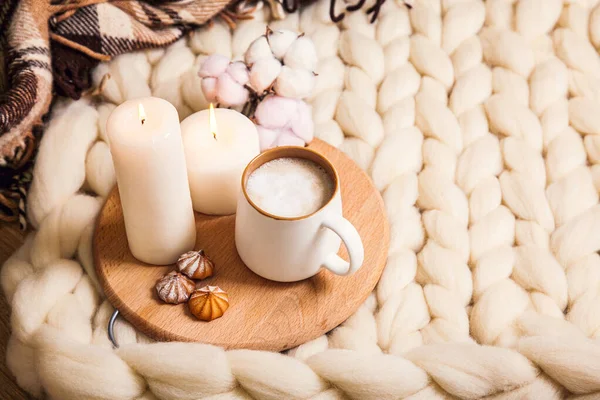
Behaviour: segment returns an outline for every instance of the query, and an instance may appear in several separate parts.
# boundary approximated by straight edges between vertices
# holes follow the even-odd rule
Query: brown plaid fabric
[[[18,219],[24,226],[24,198],[30,177],[29,171],[43,122],[42,118],[47,113],[52,99],[53,85],[57,93],[77,98],[90,86],[89,70],[100,61],[109,60],[112,56],[135,50],[166,45],[178,39],[192,26],[203,24],[222,10],[231,0],[129,0],[64,0],[0,0],[0,221],[14,221]]]

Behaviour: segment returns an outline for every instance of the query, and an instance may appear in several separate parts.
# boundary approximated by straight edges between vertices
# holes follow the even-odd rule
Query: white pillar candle
[[[168,102],[158,98],[148,97],[126,101],[117,107],[108,118],[106,128],[115,169],[124,218],[129,247],[134,257],[141,261],[152,264],[161,265],[174,263],[181,254],[194,248],[196,237],[195,223],[188,182],[185,159],[177,110]]]
[[[257,130],[255,126],[247,117],[236,111],[228,109],[213,109],[211,104],[211,109],[198,112],[186,118],[181,124],[189,180],[194,210],[205,214],[220,215],[228,215],[236,213],[238,194],[241,188],[241,176],[248,163],[259,154],[259,143]]]

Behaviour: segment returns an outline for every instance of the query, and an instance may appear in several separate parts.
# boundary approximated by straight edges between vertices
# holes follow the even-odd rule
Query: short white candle
[[[126,101],[117,107],[108,118],[106,129],[110,144],[124,217],[127,237],[130,249],[134,257],[141,261],[152,264],[161,265],[174,263],[181,254],[194,248],[196,237],[195,223],[188,182],[185,159],[177,110],[169,102],[158,98],[149,97]]]
[[[236,111],[228,109],[211,109],[196,113],[186,118],[181,124],[193,205],[194,210],[205,214],[220,215],[227,215],[234,214],[236,210],[238,194],[241,189],[241,177],[244,169],[251,160],[260,153],[257,129],[247,117]],[[211,120],[211,110],[215,114]]]

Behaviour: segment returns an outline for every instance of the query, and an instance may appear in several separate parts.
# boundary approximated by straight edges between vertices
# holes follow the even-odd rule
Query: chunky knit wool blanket
[[[198,67],[207,54],[219,53],[239,58],[253,39],[264,33],[268,14],[242,23],[233,31],[221,23],[197,31],[166,49],[123,55],[95,69],[96,82],[109,72],[101,101],[65,101],[57,106],[39,152],[30,194],[29,215],[37,229],[2,268],[1,284],[12,306],[12,336],[8,344],[7,363],[21,387],[38,398],[44,393],[55,399],[451,399],[596,399],[600,397],[600,216],[600,56],[600,6],[597,0],[416,0],[411,9],[388,0],[373,25],[364,12],[347,13],[337,25],[329,19],[329,1],[323,0],[270,26],[303,31],[315,41],[319,58],[317,85],[310,102],[318,136],[344,151],[369,173],[384,199],[391,226],[391,242],[387,265],[375,292],[348,321],[329,333],[284,354],[244,350],[227,350],[198,343],[154,343],[122,320],[116,328],[120,349],[113,349],[106,335],[106,324],[112,310],[97,285],[90,249],[94,219],[115,181],[105,130],[106,118],[115,105],[127,99],[148,94],[165,98],[176,106],[182,118],[207,106],[200,87]]]

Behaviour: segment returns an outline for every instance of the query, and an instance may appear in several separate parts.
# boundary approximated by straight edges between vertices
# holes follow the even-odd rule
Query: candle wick
[[[214,139],[217,140],[217,136],[215,132],[212,132]]]
[[[145,118],[141,118],[141,123],[143,126],[145,122]]]

